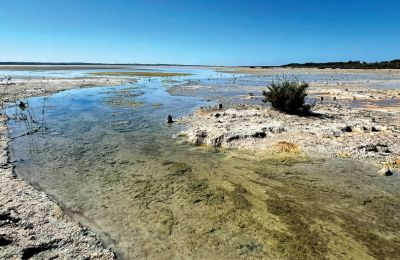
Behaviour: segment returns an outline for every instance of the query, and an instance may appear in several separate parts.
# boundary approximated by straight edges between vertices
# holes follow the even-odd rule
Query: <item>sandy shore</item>
[[[66,259],[115,259],[114,253],[102,246],[100,238],[95,234],[89,231],[63,212],[62,208],[44,193],[34,188],[14,174],[13,167],[9,160],[7,148],[9,140],[6,116],[2,113],[0,120],[0,201],[0,259],[26,259],[33,257],[40,259],[51,259],[55,258]],[[123,84],[132,80],[122,79],[90,78],[83,79],[17,79],[0,85],[1,90],[0,97],[3,104],[30,96],[45,95],[73,88],[82,88],[96,86],[110,86]]]

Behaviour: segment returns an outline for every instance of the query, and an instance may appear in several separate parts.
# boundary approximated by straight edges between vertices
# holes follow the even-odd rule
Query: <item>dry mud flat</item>
[[[47,196],[16,176],[10,163],[7,150],[9,139],[6,123],[7,118],[1,115],[0,124],[0,149],[1,153],[0,164],[0,259],[27,259],[31,258],[42,259],[114,259],[114,253],[102,246],[100,238],[82,226],[76,221],[64,214],[63,210]],[[50,94],[69,89],[98,86],[106,86],[121,85],[129,80],[123,79],[92,78],[78,79],[32,79],[13,79],[7,82],[3,80],[0,84],[1,88],[1,100],[3,104],[31,96]]]

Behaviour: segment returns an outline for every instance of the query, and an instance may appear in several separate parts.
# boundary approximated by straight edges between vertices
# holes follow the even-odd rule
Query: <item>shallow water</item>
[[[179,126],[165,124],[167,115],[182,116],[207,103],[197,97],[172,96],[167,93],[168,82],[161,79],[145,79],[137,83],[122,86],[72,90],[45,97],[29,98],[29,108],[23,111],[17,107],[8,108],[8,115],[25,115],[33,120],[10,120],[11,137],[21,136],[10,143],[11,159],[15,162],[17,174],[52,196],[76,218],[100,234],[105,242],[121,257],[126,259],[139,258],[161,259],[174,258],[202,258],[218,259],[283,257],[301,259],[318,259],[328,253],[336,256],[344,250],[351,257],[386,256],[395,242],[384,241],[390,249],[374,246],[384,239],[379,237],[371,242],[364,236],[374,233],[396,234],[397,219],[389,219],[398,212],[398,199],[393,199],[393,193],[398,197],[399,176],[388,179],[377,177],[375,167],[351,161],[312,159],[303,156],[271,158],[265,155],[234,151],[223,151],[192,146],[172,137],[178,132]],[[378,213],[359,205],[362,200],[373,201]],[[384,224],[377,220],[379,225],[371,223],[369,217],[381,217],[375,214],[385,214]],[[38,132],[32,135],[22,136],[28,130],[41,126]],[[204,72],[196,76],[202,80],[208,80]],[[330,246],[326,236],[340,245]],[[330,222],[331,227],[320,224]],[[348,234],[351,238],[343,239]]]
[[[97,77],[89,74],[96,72],[144,72],[162,72],[181,73],[185,73],[194,74],[177,78],[182,79],[202,78],[202,79],[211,77],[218,78],[230,77],[231,73],[219,73],[212,70],[199,68],[189,68],[176,66],[176,67],[148,66],[122,66],[125,68],[106,68],[102,69],[96,68],[71,69],[67,70],[63,69],[57,70],[40,70],[40,68],[36,70],[1,70],[0,66],[0,79],[5,76],[20,77],[43,78],[41,77],[52,78],[66,78],[87,77],[88,75],[92,77]]]

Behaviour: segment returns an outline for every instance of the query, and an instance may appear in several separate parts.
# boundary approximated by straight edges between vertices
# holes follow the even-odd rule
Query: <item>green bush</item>
[[[307,95],[306,91],[309,86],[308,83],[304,82],[285,80],[280,81],[271,83],[268,87],[267,91],[263,91],[263,96],[266,97],[262,100],[265,102],[270,102],[273,108],[286,113],[296,114],[309,112],[311,108],[310,104],[305,104],[305,99]]]

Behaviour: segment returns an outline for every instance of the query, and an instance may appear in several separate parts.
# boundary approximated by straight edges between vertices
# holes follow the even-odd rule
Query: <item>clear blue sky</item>
[[[280,1],[220,0],[144,0],[140,1],[130,0],[0,0],[0,61],[46,61],[132,63],[166,63],[236,65],[272,65],[293,62],[347,60],[360,60],[373,61],[400,58],[400,1],[392,0],[330,0],[284,0]]]

